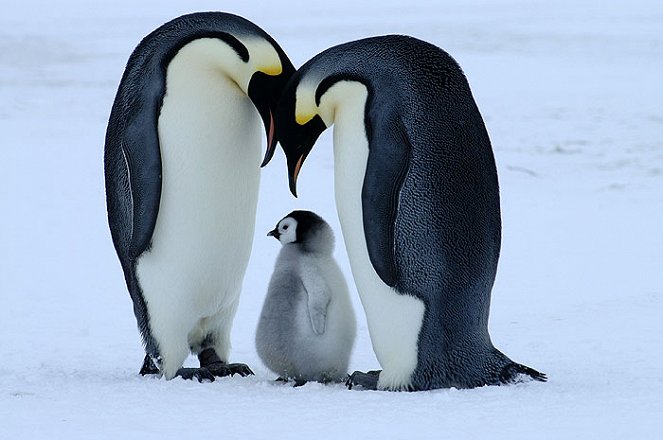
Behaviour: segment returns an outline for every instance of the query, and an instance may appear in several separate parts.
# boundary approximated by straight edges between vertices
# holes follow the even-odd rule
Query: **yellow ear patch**
[[[305,112],[299,113],[298,111],[295,116],[296,122],[300,125],[304,125],[314,118],[316,114],[313,112]]]
[[[271,76],[276,76],[281,74],[282,72],[282,67],[280,63],[279,61],[279,63],[267,66],[261,66],[257,69],[261,72]]]
[[[295,94],[295,120],[300,125],[304,125],[313,119],[318,113],[318,109],[315,100],[315,91],[317,87],[316,83],[309,80],[304,80],[297,86]]]

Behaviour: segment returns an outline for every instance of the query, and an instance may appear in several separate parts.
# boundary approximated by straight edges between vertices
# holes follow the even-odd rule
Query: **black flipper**
[[[397,281],[397,268],[394,251],[394,230],[396,221],[400,191],[409,166],[409,157],[410,145],[401,120],[392,120],[385,123],[394,124],[390,130],[382,131],[390,133],[390,137],[384,137],[369,139],[369,153],[364,183],[362,191],[362,200],[364,229],[370,260],[379,277],[389,286],[394,287]]]
[[[110,162],[106,160],[106,174],[107,184],[111,183],[114,175],[127,174],[130,182],[127,188],[107,194],[107,197],[122,197],[128,200],[131,207],[130,217],[122,219],[115,217],[113,210],[109,209],[109,224],[115,240],[116,234],[114,230],[121,229],[129,233],[130,241],[122,244],[124,256],[132,260],[136,259],[149,246],[156,221],[160,202],[161,188],[161,158],[157,127],[159,112],[165,90],[162,76],[150,71],[143,74],[152,76],[150,80],[139,81],[146,86],[138,94],[136,90],[127,90],[126,81],[130,81],[130,77],[141,74],[135,71],[136,65],[130,61],[114,102],[106,138],[106,155],[112,154],[123,159]],[[129,222],[123,224],[118,221]]]
[[[156,221],[160,201],[161,187],[161,158],[156,129],[156,122],[153,130],[141,130],[152,132],[141,137],[146,143],[141,147],[136,140],[129,141],[130,136],[142,131],[135,125],[146,124],[145,115],[124,115],[121,110],[127,99],[121,85],[112,110],[105,145],[105,175],[109,225],[114,245],[123,269],[128,289],[134,305],[134,311],[146,351],[150,357],[158,357],[158,347],[151,334],[146,305],[135,272],[137,257],[149,246]]]

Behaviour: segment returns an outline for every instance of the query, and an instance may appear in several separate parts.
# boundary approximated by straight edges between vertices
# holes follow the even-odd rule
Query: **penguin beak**
[[[298,176],[302,166],[306,158],[306,154],[300,154],[296,160],[292,159],[298,156],[289,156],[287,161],[288,165],[289,188],[294,197],[297,197],[297,193],[296,186]]]
[[[271,160],[275,152],[276,147],[277,143],[277,139],[275,135],[275,124],[272,110],[268,108],[269,114],[269,121],[266,125],[267,139],[267,149],[263,160],[260,167],[266,166]]]
[[[279,75],[271,76],[259,71],[253,74],[249,83],[248,90],[248,96],[251,100],[258,111],[264,125],[267,139],[267,147],[265,155],[260,167],[263,167],[270,161],[274,154],[278,140],[276,132],[276,127],[274,113],[283,89],[283,88],[294,71],[294,67],[290,65]]]
[[[267,236],[272,236],[276,238],[277,240],[280,238],[280,234],[277,227],[267,233]]]

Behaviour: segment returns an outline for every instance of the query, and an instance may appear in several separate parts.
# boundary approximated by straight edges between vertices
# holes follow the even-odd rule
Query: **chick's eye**
[[[288,225],[284,225],[283,228],[285,230],[289,229],[288,228]]]

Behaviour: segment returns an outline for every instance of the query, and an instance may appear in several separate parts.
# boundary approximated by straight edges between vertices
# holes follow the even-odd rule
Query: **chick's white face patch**
[[[279,240],[283,245],[297,241],[297,235],[296,231],[297,227],[297,221],[291,217],[287,217],[279,222],[278,227],[279,236]]]

